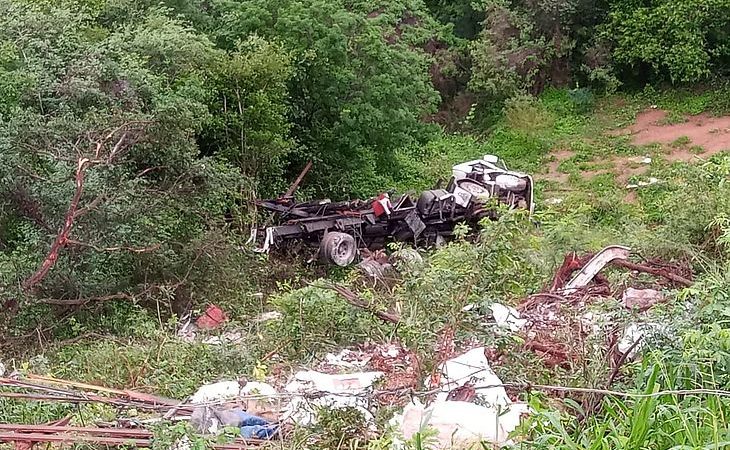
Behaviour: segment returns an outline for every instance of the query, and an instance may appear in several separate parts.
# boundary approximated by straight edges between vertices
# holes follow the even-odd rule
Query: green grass
[[[686,136],[680,136],[680,137],[673,141],[670,145],[671,147],[676,148],[680,148],[688,146],[691,142],[690,138]]]

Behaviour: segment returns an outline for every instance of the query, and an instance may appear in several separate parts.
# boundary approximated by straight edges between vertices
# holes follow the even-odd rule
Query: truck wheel
[[[320,243],[320,255],[324,262],[342,267],[350,265],[354,260],[357,254],[357,248],[355,240],[351,235],[339,232],[327,232],[324,236]]]

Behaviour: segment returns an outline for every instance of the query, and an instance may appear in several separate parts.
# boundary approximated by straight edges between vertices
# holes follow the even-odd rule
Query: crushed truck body
[[[293,241],[306,243],[318,249],[320,259],[327,263],[342,266],[350,265],[355,259],[359,248],[380,249],[388,240],[430,244],[450,237],[458,223],[465,223],[475,228],[483,218],[496,218],[495,202],[510,207],[534,211],[532,176],[508,170],[497,156],[487,155],[482,158],[453,166],[451,179],[445,188],[438,188],[424,191],[416,198],[406,193],[392,200],[389,194],[383,193],[372,199],[335,202],[326,199],[297,203],[292,195],[310,164],[286,194],[278,199],[257,201],[257,205],[273,214],[273,225],[261,229],[253,228],[249,242],[260,244],[257,251],[268,252],[273,248],[280,248]]]

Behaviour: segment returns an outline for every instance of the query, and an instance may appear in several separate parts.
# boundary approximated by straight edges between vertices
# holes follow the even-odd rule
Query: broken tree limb
[[[380,319],[386,322],[397,324],[401,321],[398,315],[378,310],[374,308],[366,301],[361,298],[355,293],[349,289],[343,286],[335,284],[317,284],[315,286],[335,291],[349,303],[353,306],[363,309],[371,313]]]
[[[645,265],[639,264],[626,260],[614,260],[611,264],[631,270],[650,274],[662,277],[686,287],[692,286],[693,282],[685,277],[675,274],[665,269],[656,268]]]
[[[72,229],[83,190],[84,177],[86,169],[90,166],[90,162],[88,158],[82,158],[78,160],[75,176],[75,191],[66,214],[64,222],[62,227],[51,246],[50,250],[38,269],[34,274],[23,282],[23,287],[26,291],[31,290],[42,281],[50,270],[55,264],[59,256],[60,251],[66,244],[70,233]]]

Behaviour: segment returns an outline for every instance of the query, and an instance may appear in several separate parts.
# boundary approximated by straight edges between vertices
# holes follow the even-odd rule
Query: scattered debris
[[[333,367],[353,369],[362,369],[370,362],[371,356],[362,351],[357,352],[347,349],[343,349],[340,353],[336,355],[329,352],[325,357],[326,364]]]
[[[196,324],[198,328],[205,329],[215,329],[228,320],[228,317],[222,309],[215,305],[210,305],[203,314],[196,320]]]
[[[391,260],[395,267],[402,271],[405,270],[412,270],[417,269],[423,266],[424,262],[423,258],[417,250],[412,248],[403,248],[396,251],[391,255]]]
[[[623,306],[629,309],[637,309],[640,311],[645,311],[658,303],[664,301],[665,297],[662,292],[654,289],[636,289],[629,287],[624,292],[622,298]]]
[[[498,326],[502,328],[509,328],[511,331],[516,332],[523,328],[527,322],[526,318],[521,320],[519,312],[515,308],[509,307],[499,303],[494,303],[490,306],[494,318]]]
[[[582,267],[577,275],[566,284],[563,293],[568,294],[573,293],[582,288],[592,281],[597,274],[608,264],[617,259],[628,259],[631,250],[627,247],[617,245],[613,245],[603,249],[595,255]]]
[[[668,330],[667,326],[659,323],[634,323],[626,327],[620,340],[617,345],[618,350],[622,353],[630,352],[629,357],[635,356],[641,349],[646,338],[652,336],[659,334],[667,334]]]
[[[0,391],[0,397],[56,401],[71,403],[96,402],[155,413],[163,420],[189,420],[200,433],[215,434],[230,426],[239,428],[242,441],[218,448],[242,448],[279,437],[293,424],[307,426],[317,424],[321,408],[354,408],[363,415],[371,429],[374,425],[374,408],[383,405],[404,407],[392,421],[402,438],[408,439],[427,426],[437,430],[437,448],[463,447],[487,442],[496,445],[509,444],[509,435],[519,424],[522,416],[530,412],[528,406],[508,396],[506,386],[489,365],[502,359],[497,350],[478,346],[454,358],[456,325],[448,325],[439,331],[438,366],[426,381],[421,380],[421,367],[415,353],[397,343],[379,344],[368,342],[359,346],[328,354],[320,364],[294,374],[285,386],[241,379],[217,382],[201,386],[190,398],[182,402],[133,391],[112,389],[88,384],[37,376],[3,378],[4,367],[0,363],[0,386],[10,388]],[[610,331],[601,320],[611,320],[611,316],[589,311],[588,307],[601,299],[610,299],[614,307],[618,298],[626,308],[643,312],[666,300],[665,293],[671,287],[692,285],[692,274],[688,267],[656,260],[634,262],[629,248],[613,244],[594,254],[567,254],[546,291],[529,296],[515,308],[499,303],[490,306],[496,326],[520,335],[525,349],[539,355],[547,367],[570,367],[582,362],[578,351],[589,336],[605,332],[610,339],[598,344],[609,356],[611,372],[605,377],[607,390],[618,375],[623,362],[636,356],[651,335],[668,335],[668,327],[644,317],[622,329],[612,322]],[[83,442],[117,445],[124,439],[139,447],[150,446],[152,437],[146,430],[120,428],[122,421],[117,421],[112,429],[81,429],[51,423],[44,428],[16,425],[11,429],[0,427],[0,442],[58,442],[62,443]],[[194,338],[198,329],[216,329],[228,319],[218,306],[211,305],[204,315],[180,329],[181,336]],[[326,285],[354,306],[364,309],[386,322],[399,324],[400,316],[379,309],[344,286]],[[369,252],[368,260],[380,267],[422,264],[421,256],[414,249],[404,249],[387,258],[383,252]],[[224,345],[241,341],[242,333],[229,331],[203,339],[207,344]],[[622,286],[612,286],[603,270],[608,267],[630,271]],[[280,312],[268,312],[253,318],[255,322],[279,319]],[[593,396],[584,405],[587,412],[600,405],[601,396]],[[465,312],[476,306],[466,305]],[[396,440],[396,448],[404,443]],[[418,392],[423,384],[427,390]]]
[[[212,345],[224,345],[237,344],[243,342],[244,336],[242,332],[236,331],[232,331],[228,332],[224,332],[218,336],[211,336],[204,338],[201,342],[205,344]]]
[[[389,258],[383,250],[376,250],[375,252],[371,252],[366,249],[362,253],[368,255],[357,265],[366,275],[375,280],[380,282],[384,282],[387,274],[393,267],[389,260]]]
[[[387,392],[377,394],[375,400],[382,406],[403,406],[409,401],[408,397],[403,392],[416,389],[420,383],[419,377],[420,363],[414,352],[398,344],[374,344],[363,349],[372,355],[369,365],[370,370],[383,372],[384,376],[378,383],[380,389]]]
[[[241,437],[248,439],[254,438],[263,440],[270,439],[276,436],[279,430],[279,426],[272,422],[263,418],[249,413],[240,408],[226,409],[215,407],[199,407],[194,410],[191,419],[191,423],[196,431],[203,434],[216,434],[226,427],[235,427],[240,429]]]
[[[401,415],[394,417],[391,423],[396,426],[401,436],[407,440],[426,427],[434,428],[438,431],[437,440],[437,449],[462,448],[478,445],[484,441],[500,445],[508,443],[508,435],[518,426],[522,415],[529,412],[527,405],[520,403],[513,403],[507,395],[502,382],[491,369],[487,360],[484,347],[477,347],[440,365],[439,371],[441,375],[439,383],[436,387],[439,391],[434,402],[427,406],[416,400],[407,405]],[[396,441],[396,448],[402,447],[402,443]]]
[[[643,312],[666,299],[661,289],[668,286],[692,286],[692,270],[680,264],[672,264],[657,260],[648,260],[638,264],[630,260],[631,253],[629,248],[613,244],[597,253],[579,256],[573,252],[566,255],[550,286],[546,291],[529,296],[516,308],[525,323],[517,330],[525,341],[524,348],[540,356],[547,367],[562,367],[569,369],[583,358],[586,339],[590,336],[602,332],[613,334],[616,327],[604,313],[601,318],[586,309],[592,304],[607,299],[618,299],[627,308]],[[602,272],[607,266],[631,270],[629,284],[636,279],[636,284],[623,287],[612,287],[608,279]],[[623,353],[637,340],[626,337],[635,335],[635,330],[628,326],[627,333],[617,350]],[[638,274],[648,274],[658,278],[652,283],[638,278]],[[633,347],[632,358],[637,349]],[[608,348],[608,353],[615,351]]]
[[[254,322],[260,323],[270,321],[282,319],[283,315],[281,312],[277,311],[268,311],[270,312],[265,312],[261,314],[254,319]]]
[[[368,422],[372,423],[374,417],[368,408],[370,403],[364,394],[371,389],[376,380],[384,376],[383,372],[363,372],[347,374],[331,375],[314,371],[300,371],[295,374],[293,380],[285,386],[285,392],[296,394],[291,400],[286,409],[285,417],[300,425],[311,425],[317,422],[318,409],[323,408],[341,408],[352,407],[361,412]]]
[[[415,400],[406,407],[401,415],[395,417],[391,424],[396,425],[401,436],[405,439],[411,439],[417,432],[422,432],[427,428],[435,429],[438,433],[436,438],[435,448],[441,449],[464,448],[484,448],[482,442],[487,442],[500,445],[509,444],[508,434],[515,429],[519,423],[520,414],[527,411],[527,406],[511,407],[507,413],[500,415],[500,408],[489,408],[473,403],[461,401],[445,401],[435,402],[429,406],[425,406],[419,400]],[[399,449],[404,447],[402,442],[394,439],[394,448]]]
[[[190,402],[193,406],[200,405],[208,406],[237,405],[245,411],[268,420],[275,421],[280,419],[282,409],[277,390],[269,384],[261,382],[240,380],[238,381],[223,381],[202,386],[190,397]]]
[[[647,181],[639,181],[633,184],[629,184],[625,187],[628,189],[636,189],[640,187],[643,187],[659,183],[659,179],[658,179],[654,177],[650,177]]]

